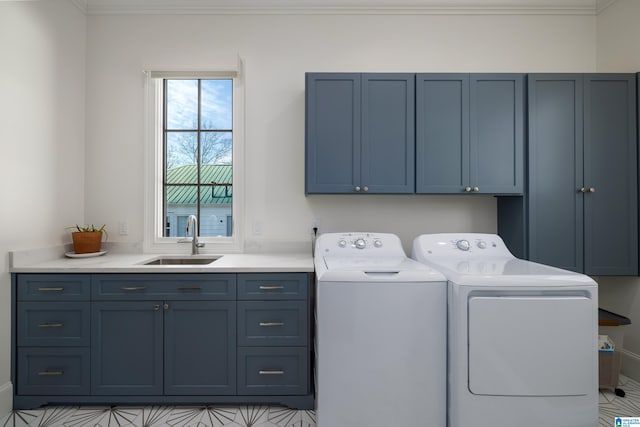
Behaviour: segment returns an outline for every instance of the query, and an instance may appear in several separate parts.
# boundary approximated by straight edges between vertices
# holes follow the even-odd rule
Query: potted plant
[[[76,224],[76,226],[71,228],[78,230],[71,233],[74,247],[75,254],[82,254],[99,252],[100,250],[103,234],[105,238],[109,238],[105,228],[105,224],[98,228],[96,228],[93,224],[89,226],[80,226]]]

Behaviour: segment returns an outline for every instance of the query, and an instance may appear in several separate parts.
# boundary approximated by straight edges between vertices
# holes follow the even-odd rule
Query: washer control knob
[[[480,249],[486,249],[487,245],[486,242],[485,242],[481,240],[477,242],[477,247]]]
[[[360,249],[364,249],[366,246],[366,242],[363,238],[359,238],[355,240],[354,244],[355,248]]]
[[[342,248],[346,247],[347,243],[345,240],[341,239],[338,243],[338,246]]]
[[[460,250],[465,251],[469,251],[471,247],[469,241],[462,239],[464,240],[458,240],[456,243],[456,247]]]
[[[383,242],[381,240],[377,239],[375,240],[374,241],[374,246],[377,248],[379,248],[383,246]]]

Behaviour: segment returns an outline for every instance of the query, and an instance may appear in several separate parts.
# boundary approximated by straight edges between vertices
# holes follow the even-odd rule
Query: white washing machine
[[[515,425],[522,427],[598,427],[597,319],[597,284],[587,276],[515,258],[498,235],[488,234],[458,233],[419,236],[414,240],[412,257],[441,272],[448,278],[448,388],[448,415],[450,427],[491,427],[501,425]]]
[[[432,269],[407,257],[397,236],[383,233],[330,233],[320,235],[315,245],[316,293],[316,414],[318,427],[376,427],[409,426],[442,427],[446,426],[446,278]]]

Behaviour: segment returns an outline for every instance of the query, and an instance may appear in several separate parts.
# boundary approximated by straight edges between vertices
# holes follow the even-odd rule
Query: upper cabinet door
[[[351,193],[355,194],[378,193],[413,193],[415,188],[415,74],[307,73],[306,85],[306,193]]]
[[[638,275],[638,222],[637,195],[636,76],[632,74],[585,74],[584,81],[584,186],[587,190],[584,194],[584,205],[585,273],[596,275]]]
[[[416,74],[416,193],[462,193],[469,184],[469,74]]]
[[[371,193],[415,193],[415,74],[362,74],[362,138],[361,187]]]
[[[470,186],[477,192],[493,194],[523,194],[524,168],[524,74],[470,74],[470,129],[469,133],[470,139]]]
[[[575,271],[583,271],[583,217],[582,194],[579,190],[582,186],[583,168],[582,142],[583,138],[583,107],[582,74],[533,74],[528,76],[529,130],[528,150],[529,188],[528,194],[529,200],[529,260]]]
[[[524,74],[454,74],[417,74],[416,114],[416,193],[523,194],[524,136]]]
[[[353,193],[355,187],[360,185],[361,97],[361,73],[307,73],[306,78],[306,150],[305,193]]]

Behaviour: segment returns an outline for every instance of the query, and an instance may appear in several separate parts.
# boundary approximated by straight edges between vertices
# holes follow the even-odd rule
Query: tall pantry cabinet
[[[498,231],[518,256],[527,256],[530,260],[592,275],[638,275],[638,210],[637,145],[636,76],[632,74],[529,74],[528,79],[528,187],[524,198],[501,198],[498,203]]]

